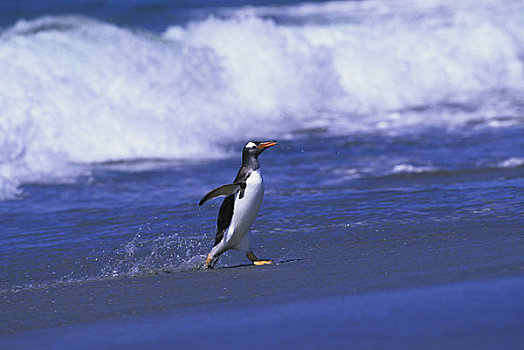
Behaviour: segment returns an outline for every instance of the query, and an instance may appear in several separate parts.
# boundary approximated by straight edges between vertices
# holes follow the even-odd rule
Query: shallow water
[[[441,297],[448,301],[435,313],[445,315],[464,303],[453,294],[466,282],[476,281],[467,293],[479,294],[482,315],[500,302],[499,293],[522,296],[522,272],[524,267],[522,225],[524,184],[522,167],[497,166],[512,157],[522,139],[518,129],[485,132],[466,137],[447,134],[392,138],[371,136],[359,139],[310,137],[283,142],[263,155],[261,161],[267,188],[263,208],[252,229],[253,248],[260,255],[278,261],[274,266],[252,267],[241,253],[231,252],[222,257],[215,271],[198,271],[199,256],[211,248],[215,217],[219,202],[199,209],[196,203],[206,189],[230,179],[239,163],[239,158],[174,164],[158,169],[132,172],[112,169],[115,165],[105,165],[93,173],[90,182],[62,185],[27,185],[25,199],[2,202],[3,223],[2,290],[4,333],[12,344],[36,345],[46,339],[46,333],[35,332],[36,344],[18,332],[51,327],[58,333],[71,330],[54,327],[81,324],[73,331],[81,339],[78,346],[89,348],[94,340],[84,334],[116,317],[116,323],[150,324],[140,317],[125,321],[131,315],[153,318],[151,322],[163,324],[165,316],[177,324],[194,306],[202,319],[226,307],[231,310],[224,322],[231,322],[246,308],[274,320],[264,309],[278,306],[301,310],[295,303],[301,300],[310,307],[291,320],[297,321],[307,312],[317,313],[316,303],[327,304],[328,323],[339,319],[367,317],[359,313],[389,312],[390,304],[383,300],[383,308],[355,312],[352,307],[344,307],[341,315],[331,313],[347,298],[355,298],[350,304],[407,293],[407,300],[429,293],[440,293],[440,288],[451,288]],[[522,341],[517,325],[523,321],[509,309],[493,315],[493,322],[508,325],[485,336],[492,340],[504,333],[511,349]],[[413,164],[419,154],[435,154],[423,149],[437,144],[437,159],[425,158],[436,169],[399,173],[393,170],[408,160]],[[508,140],[508,150],[501,146],[494,154],[482,156],[484,166],[471,165],[469,158],[477,145],[479,158],[483,153],[485,141],[496,144]],[[371,158],[382,161],[373,175],[345,170],[359,168],[358,163]],[[300,334],[286,322],[275,342],[283,346]],[[157,328],[150,326],[148,336],[163,344],[177,344],[178,340],[162,337],[167,325]],[[468,304],[462,322],[481,322],[481,328],[491,323],[469,312],[478,304]],[[334,347],[352,334],[339,325],[342,337],[321,343]],[[213,337],[202,340],[181,334],[184,344],[207,344]],[[464,148],[454,147],[443,157],[444,144],[456,144],[460,138]],[[122,330],[122,342],[127,344],[134,339],[131,331]],[[400,322],[407,322],[413,310],[402,308]],[[428,329],[408,341],[428,341]],[[469,338],[458,337],[449,344],[469,345]],[[373,144],[390,144],[380,151]],[[515,298],[513,304],[517,310],[523,307]],[[366,333],[374,328],[366,324]]]
[[[524,46],[517,2],[505,1],[499,7],[487,0],[468,13],[461,4],[410,1],[404,9],[383,2],[338,2],[240,8],[234,4],[201,11],[216,15],[208,19],[190,9],[184,20],[144,24],[138,32],[132,19],[120,27],[107,22],[113,10],[82,17],[50,17],[20,22],[0,33],[0,62],[10,69],[0,77],[0,318],[0,348],[75,348],[239,347],[248,342],[254,346],[320,348],[520,348],[523,339],[524,227],[524,73],[521,53]],[[213,242],[219,199],[198,207],[200,197],[214,187],[232,181],[240,164],[240,150],[249,139],[275,139],[280,143],[260,156],[266,191],[262,209],[251,230],[251,245],[257,255],[277,261],[272,266],[252,267],[243,254],[232,251],[222,256],[214,271],[197,269]],[[473,40],[484,50],[478,52],[467,45]],[[418,52],[420,38],[427,45]]]

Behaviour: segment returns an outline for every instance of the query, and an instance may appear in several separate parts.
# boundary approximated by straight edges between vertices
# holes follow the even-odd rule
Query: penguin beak
[[[260,144],[257,148],[260,150],[263,150],[272,146],[276,145],[278,143],[275,141],[267,141],[269,142],[264,142]]]

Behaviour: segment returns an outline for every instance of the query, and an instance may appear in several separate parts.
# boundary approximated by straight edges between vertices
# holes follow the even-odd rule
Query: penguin
[[[221,254],[230,249],[238,250],[245,253],[248,259],[255,265],[264,265],[273,263],[273,260],[262,260],[256,257],[251,250],[247,234],[261,207],[264,191],[264,185],[258,160],[258,156],[265,150],[277,144],[277,141],[249,141],[242,150],[242,164],[233,183],[220,186],[207,193],[199,202],[199,206],[214,198],[226,196],[218,212],[216,235],[214,245],[203,264],[203,268],[213,268]]]

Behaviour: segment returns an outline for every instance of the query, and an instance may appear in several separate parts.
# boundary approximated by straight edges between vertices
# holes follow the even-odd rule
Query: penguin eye
[[[255,149],[257,147],[255,143],[253,142],[249,142],[245,147],[249,149]]]

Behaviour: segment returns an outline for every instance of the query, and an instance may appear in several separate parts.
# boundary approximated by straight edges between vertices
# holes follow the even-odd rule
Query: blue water
[[[241,3],[237,1],[172,3],[162,1],[3,2],[0,6],[0,229],[0,348],[68,348],[73,341],[77,348],[240,347],[247,342],[279,348],[492,348],[519,349],[523,343],[524,221],[524,5],[517,1],[434,2],[418,1],[301,2],[289,1]],[[276,139],[280,142],[260,157],[266,188],[263,206],[251,230],[252,248],[260,257],[274,259],[276,265],[252,267],[244,255],[233,251],[223,255],[213,272],[197,269],[212,245],[219,199],[198,208],[200,197],[215,187],[232,181],[239,167],[241,149],[249,139]]]
[[[88,0],[52,0],[44,2],[36,0],[25,0],[21,1],[3,1],[0,5],[0,27],[7,27],[13,25],[18,19],[33,19],[47,15],[61,15],[80,14],[115,24],[135,28],[140,28],[157,32],[164,30],[167,26],[197,20],[201,20],[211,15],[216,15],[218,10],[226,8],[235,8],[251,6],[277,6],[295,4],[301,4],[301,0],[268,0],[264,1],[232,0],[194,0],[184,1],[146,0],[104,1]],[[317,0],[310,3],[317,3],[327,2]]]

